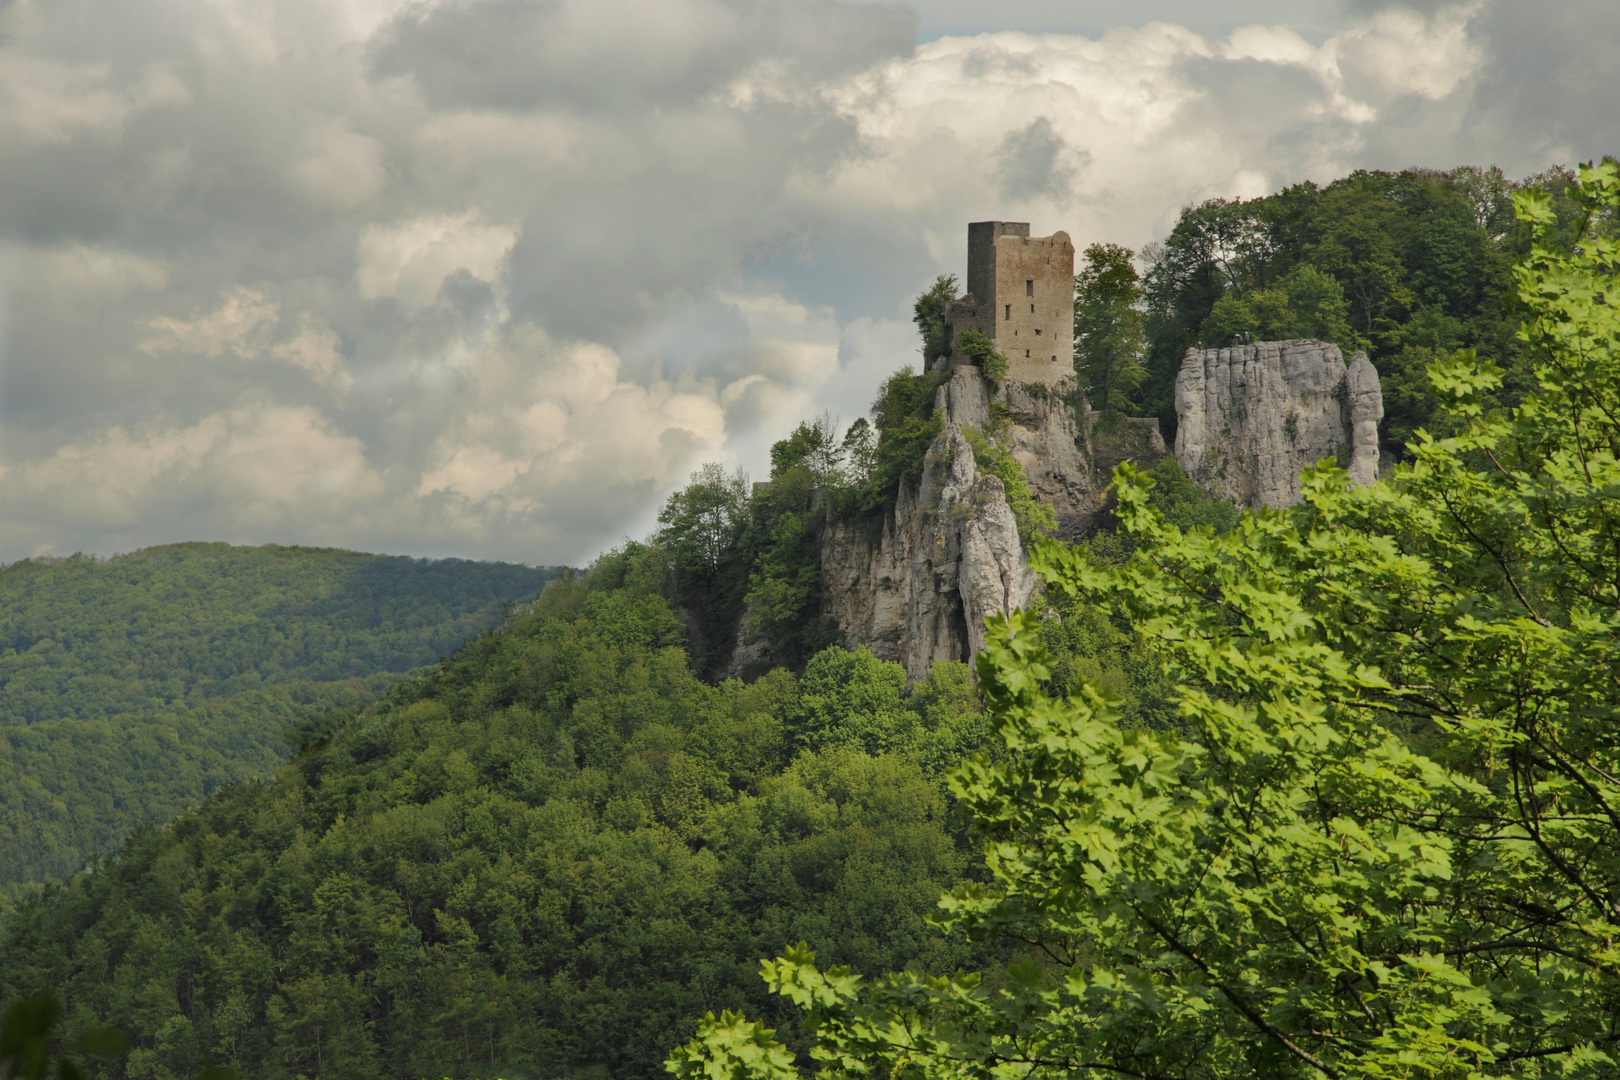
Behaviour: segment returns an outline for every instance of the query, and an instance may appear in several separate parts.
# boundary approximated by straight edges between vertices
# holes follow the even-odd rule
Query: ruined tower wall
[[[1073,372],[1073,342],[1074,248],[1067,234],[1061,231],[1048,238],[1022,240],[1009,237],[999,239],[996,247],[997,307],[991,312],[996,330],[991,336],[1009,361],[1011,378],[1025,383],[1053,383]]]
[[[997,243],[1003,235],[1028,240],[1030,233],[1029,223],[985,221],[970,223],[968,227],[968,253],[966,286],[967,292],[978,299],[993,302],[997,288]]]
[[[1065,232],[1059,231],[1048,237],[1030,238],[1028,223],[990,221],[969,224],[968,295],[953,303],[947,317],[956,335],[969,328],[987,335],[1008,360],[1011,380],[1051,385],[1072,374],[1074,246]],[[968,362],[959,345],[953,348],[952,365]]]

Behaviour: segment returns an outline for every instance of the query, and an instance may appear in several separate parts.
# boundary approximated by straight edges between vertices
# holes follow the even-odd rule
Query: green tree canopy
[[[1075,277],[1074,364],[1092,408],[1099,410],[1127,407],[1129,394],[1146,374],[1139,360],[1144,346],[1145,319],[1140,307],[1144,295],[1134,263],[1134,252],[1117,244],[1092,243],[1083,251],[1081,271]]]
[[[828,484],[836,486],[844,483],[845,444],[838,439],[838,422],[828,412],[810,421],[801,421],[788,437],[773,444],[770,454],[773,484],[793,468],[802,467],[814,485]]]
[[[1305,262],[1282,277],[1274,286],[1244,294],[1229,290],[1217,300],[1199,332],[1206,347],[1224,347],[1237,338],[1264,340],[1316,339],[1340,345],[1345,352],[1364,346],[1366,340],[1350,328],[1345,293],[1335,278]]]
[[[1431,368],[1435,392],[1458,420],[1451,435],[1419,434],[1392,482],[1349,490],[1343,470],[1324,464],[1307,472],[1302,506],[1247,515],[1228,533],[1170,526],[1127,466],[1115,478],[1122,525],[1140,545],[1128,563],[1112,568],[1049,541],[1036,557],[1050,590],[1095,601],[1156,643],[1177,684],[1178,728],[1122,728],[1112,696],[1085,680],[1062,699],[1042,690],[1050,669],[1034,615],[996,622],[977,670],[1006,757],[969,763],[955,784],[986,840],[991,884],[954,890],[942,903],[941,922],[968,937],[1008,935],[1032,947],[1001,979],[903,974],[867,983],[843,967],[821,971],[803,947],[763,966],[769,987],[805,1010],[818,1036],[812,1054],[832,1076],[1123,1075],[1141,1077],[1614,1077],[1620,1059],[1620,557],[1620,248],[1591,223],[1620,208],[1620,170],[1607,163],[1583,169],[1575,197],[1587,213],[1572,253],[1549,241],[1558,220],[1549,197],[1531,190],[1515,197],[1534,244],[1515,272],[1535,388],[1511,414],[1488,406],[1503,373],[1465,353]],[[789,1076],[792,1068],[764,1033],[734,1014],[714,1018],[669,1061],[677,1075]]]
[[[1517,317],[1502,304],[1512,293],[1511,265],[1529,245],[1526,227],[1514,223],[1510,195],[1529,187],[1548,194],[1557,220],[1546,237],[1553,245],[1570,243],[1582,212],[1568,193],[1575,179],[1568,170],[1554,169],[1514,183],[1496,169],[1464,167],[1448,170],[1358,171],[1322,187],[1307,182],[1255,200],[1213,200],[1185,208],[1168,238],[1143,248],[1147,348],[1144,378],[1130,396],[1131,409],[1159,417],[1167,438],[1175,434],[1174,385],[1186,349],[1198,342],[1211,346],[1229,343],[1233,334],[1249,333],[1256,338],[1304,336],[1334,341],[1345,349],[1366,348],[1382,379],[1386,412],[1381,431],[1383,450],[1399,458],[1419,426],[1438,433],[1446,422],[1428,389],[1427,366],[1465,347],[1505,369],[1496,404],[1514,406],[1532,381],[1524,352],[1514,335]],[[1336,295],[1302,279],[1282,285],[1301,266],[1334,279]]]
[[[647,1076],[708,1008],[747,1008],[792,1023],[751,975],[757,959],[800,937],[816,941],[829,957],[872,968],[981,962],[981,947],[943,940],[924,923],[940,892],[966,877],[965,825],[950,813],[942,770],[985,743],[965,664],[941,665],[908,696],[900,666],[838,649],[812,659],[806,685],[781,668],[752,682],[703,683],[690,670],[681,621],[662,595],[668,559],[658,548],[630,545],[575,578],[553,582],[533,605],[307,748],[269,782],[227,786],[163,828],[140,832],[120,855],[20,906],[0,927],[0,1007],[53,991],[64,1005],[58,1033],[68,1046],[108,1022],[128,1034],[130,1050],[112,1077],[193,1077],[211,1060],[246,1078],[421,1076]],[[793,737],[805,717],[814,717],[815,749]]]
[[[952,349],[951,332],[946,320],[947,309],[952,301],[956,299],[959,283],[955,275],[940,275],[930,287],[918,296],[914,304],[914,320],[922,340],[923,366],[925,370],[938,358],[949,355]]]
[[[718,463],[707,463],[691,474],[689,485],[671,495],[659,517],[658,541],[682,569],[692,573],[712,575],[716,571],[742,524],[751,490],[748,478],[740,469],[728,475]]]
[[[191,543],[158,547],[109,558],[29,559],[0,568],[0,896],[30,892],[41,881],[76,873],[91,859],[115,851],[133,830],[166,820],[219,786],[271,775],[298,745],[343,713],[358,710],[396,683],[501,621],[511,603],[532,600],[556,570],[508,564],[379,556],[331,549]]]

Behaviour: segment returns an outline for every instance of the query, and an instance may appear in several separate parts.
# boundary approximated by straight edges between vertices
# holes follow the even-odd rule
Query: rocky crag
[[[1225,349],[1188,350],[1176,381],[1177,431],[1174,454],[1185,472],[1212,493],[1229,497],[1245,508],[1282,507],[1300,502],[1300,473],[1323,457],[1335,456],[1356,485],[1375,482],[1378,464],[1378,423],[1384,413],[1378,375],[1364,352],[1357,352],[1347,364],[1338,346],[1317,340],[1252,343]]]
[[[987,429],[992,423],[991,404],[1000,404],[1009,423],[1004,442],[1021,467],[1033,495],[1054,507],[1062,534],[1078,535],[1098,513],[1109,476],[1093,467],[1098,457],[1087,438],[1094,424],[1079,420],[1069,400],[1075,396],[1070,382],[1053,387],[987,380],[973,367],[959,366],[937,392],[936,404],[945,424],[927,454],[921,478],[903,487],[878,528],[870,521],[829,522],[820,542],[824,613],[839,629],[846,647],[865,646],[882,658],[902,663],[911,679],[923,678],[934,660],[967,660],[983,645],[984,617],[1026,606],[1036,586],[1000,479],[979,474],[963,428]],[[1165,453],[1154,422],[1124,421],[1151,461]]]
[[[1018,462],[1033,496],[1053,507],[1064,540],[1086,535],[1110,517],[1105,498],[1114,466],[1127,459],[1149,469],[1167,453],[1155,419],[1088,411],[1070,379],[1053,386],[987,379],[973,366],[957,366],[935,395],[943,427],[927,452],[920,478],[902,486],[881,520],[831,518],[818,522],[822,612],[847,648],[861,647],[904,666],[911,681],[923,678],[935,660],[968,660],[983,644],[985,617],[1028,605],[1037,587],[1000,479],[980,474],[964,430],[1006,425],[1001,441]],[[1313,341],[1289,341],[1187,353],[1177,386],[1178,430],[1175,452],[1184,470],[1208,490],[1248,506],[1286,506],[1299,501],[1299,471],[1330,454],[1347,463],[1353,483],[1371,483],[1377,476],[1377,423],[1383,411],[1377,375],[1363,353],[1346,364],[1337,346]],[[770,643],[740,631],[728,674],[760,671],[771,662]]]

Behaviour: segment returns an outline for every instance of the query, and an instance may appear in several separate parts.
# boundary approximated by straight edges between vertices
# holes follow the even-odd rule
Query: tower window
[[[1026,296],[1033,297],[1033,279],[1026,279]]]
[[[1040,336],[1041,332],[1042,331],[1039,328],[1035,329],[1035,336]]]
[[[1035,305],[1031,303],[1030,307],[1030,311],[1031,313],[1035,313]]]
[[[1004,320],[1010,320],[1010,304],[1006,304],[1005,309]]]
[[[1025,354],[1026,358],[1030,358],[1030,350],[1026,350]]]

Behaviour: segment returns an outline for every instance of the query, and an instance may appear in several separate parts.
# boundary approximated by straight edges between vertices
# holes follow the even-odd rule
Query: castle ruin
[[[1025,383],[1053,384],[1072,375],[1073,341],[1074,247],[1067,232],[1058,231],[1047,237],[1030,238],[1028,222],[983,221],[968,224],[967,294],[951,303],[946,318],[952,332],[952,353],[946,362],[952,366],[969,363],[958,341],[962,330],[973,329],[990,338],[1009,363],[1009,379]]]

